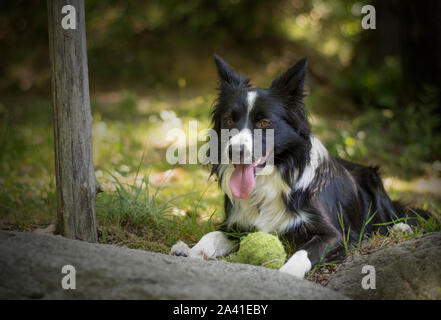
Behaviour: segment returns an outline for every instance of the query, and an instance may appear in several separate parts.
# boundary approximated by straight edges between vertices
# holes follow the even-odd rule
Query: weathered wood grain
[[[68,238],[80,239],[91,242],[97,242],[97,236],[95,210],[95,199],[99,186],[95,177],[92,153],[92,119],[90,105],[86,44],[84,0],[47,0],[48,10],[49,32],[52,84],[52,103],[55,145],[55,160],[58,214],[58,232]],[[61,11],[64,5],[72,5],[76,10],[76,29],[63,30],[61,22],[64,15]]]

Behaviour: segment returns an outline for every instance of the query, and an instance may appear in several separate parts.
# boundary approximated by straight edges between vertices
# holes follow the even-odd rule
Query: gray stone
[[[7,299],[122,299],[346,299],[344,295],[318,285],[314,283],[272,270],[261,267],[217,261],[208,261],[172,256],[108,245],[94,244],[52,235],[0,231],[0,299]],[[73,265],[76,270],[76,290],[64,290],[61,286],[62,277],[67,276],[60,271],[64,265]]]
[[[330,280],[327,287],[341,292],[354,299],[441,299],[441,233],[431,233],[400,243],[388,248],[379,249],[368,255],[354,257],[353,261],[344,264]],[[376,289],[363,289],[361,285],[362,279],[367,274],[361,274],[363,265],[371,265],[375,267],[376,275]]]

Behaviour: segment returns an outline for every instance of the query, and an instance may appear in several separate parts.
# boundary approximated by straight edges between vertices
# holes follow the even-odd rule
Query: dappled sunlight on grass
[[[117,243],[126,241],[131,237],[143,238],[169,245],[180,236],[190,243],[194,242],[214,223],[221,220],[223,213],[222,207],[223,197],[208,169],[199,165],[170,165],[165,158],[167,148],[173,142],[166,139],[169,129],[180,128],[188,135],[188,122],[198,120],[198,130],[208,128],[210,124],[208,116],[212,101],[212,96],[198,96],[182,100],[179,96],[168,96],[169,100],[163,100],[156,97],[141,96],[126,90],[96,95],[93,100],[93,147],[96,175],[105,192],[97,197],[97,219],[106,240]],[[50,113],[50,101],[46,101],[33,105],[30,113],[16,111],[26,107],[13,105],[7,109],[17,121],[8,123],[8,130],[0,136],[3,148],[0,179],[0,221],[2,228],[28,230],[56,221],[56,209],[53,142]],[[173,217],[172,224],[164,223],[157,225],[145,220],[136,228],[125,224],[119,219],[129,212],[137,212],[143,216],[152,214],[149,208],[142,209],[142,202],[152,201],[153,194],[157,193],[158,206],[172,199],[167,208],[167,215]],[[149,187],[156,191],[140,202],[135,202],[133,193],[147,178]],[[121,186],[128,187],[125,199],[134,206],[118,207],[121,212],[115,212],[115,204],[121,205]],[[109,226],[107,216],[108,211],[114,213]],[[36,114],[45,121],[34,121]],[[154,230],[155,226],[160,229],[165,236]],[[159,209],[160,214],[165,214],[165,210]],[[145,185],[141,192],[145,195]]]
[[[205,97],[198,96],[187,100],[182,100],[170,97],[170,101],[156,101],[150,97],[140,97],[131,107],[134,112],[133,119],[115,120],[106,120],[104,116],[106,111],[96,112],[94,117],[93,134],[94,156],[98,181],[103,184],[105,190],[111,191],[115,189],[114,176],[123,183],[133,183],[136,175],[138,181],[148,177],[153,185],[161,188],[161,193],[168,197],[187,194],[175,204],[177,212],[190,212],[198,196],[203,195],[203,199],[198,200],[199,219],[205,219],[213,213],[221,204],[222,197],[213,179],[209,180],[209,169],[198,165],[170,165],[166,160],[166,151],[173,141],[166,138],[170,129],[179,128],[188,136],[188,122],[198,120],[198,131],[209,127],[209,121],[208,116],[211,105]],[[127,94],[123,94],[118,99],[113,95],[113,104],[122,104],[127,106]],[[194,118],[194,111],[202,108],[200,104],[205,104],[202,109],[206,109],[205,117]],[[97,105],[103,105],[110,102],[105,96],[103,100],[97,99]],[[111,104],[105,106],[109,109],[115,107]],[[186,139],[186,150],[188,150],[188,143]]]

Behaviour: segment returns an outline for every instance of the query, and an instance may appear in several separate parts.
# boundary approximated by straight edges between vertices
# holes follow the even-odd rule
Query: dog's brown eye
[[[234,125],[234,122],[232,118],[228,118],[226,121],[226,123],[229,127],[230,126]]]
[[[262,119],[264,120],[260,120],[257,125],[258,125],[258,127],[262,128],[266,128],[270,126],[271,126],[271,122],[270,120]]]

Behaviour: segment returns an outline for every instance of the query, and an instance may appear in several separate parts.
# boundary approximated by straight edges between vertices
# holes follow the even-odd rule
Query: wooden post
[[[66,237],[93,242],[97,242],[97,235],[95,211],[95,202],[96,194],[100,189],[95,177],[92,153],[92,135],[91,131],[92,119],[90,105],[88,76],[85,23],[84,0],[47,0],[52,83],[52,102],[55,149],[55,163],[57,192],[58,218],[57,232]],[[69,13],[71,18],[65,18]]]

